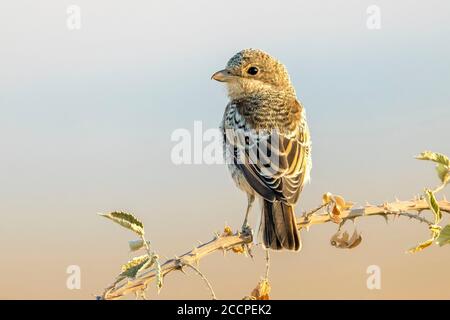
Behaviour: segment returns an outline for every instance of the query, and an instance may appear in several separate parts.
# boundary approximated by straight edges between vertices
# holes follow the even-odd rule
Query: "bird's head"
[[[228,62],[225,69],[219,71],[213,74],[212,79],[226,83],[228,89],[228,93],[231,99],[237,99],[262,93],[273,92],[288,94],[295,96],[295,92],[286,69],[282,63],[268,54],[258,49],[245,49],[234,55]]]

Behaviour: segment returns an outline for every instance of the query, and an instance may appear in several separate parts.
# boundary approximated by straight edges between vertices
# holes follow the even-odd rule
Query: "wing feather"
[[[296,204],[305,181],[305,177],[309,175],[309,158],[310,150],[309,132],[303,116],[300,120],[296,130],[290,133],[285,133],[277,131],[250,134],[250,141],[257,141],[257,143],[249,143],[245,148],[245,161],[238,161],[235,153],[235,163],[241,171],[249,184],[260,196],[269,201],[273,201],[277,200],[289,204]]]

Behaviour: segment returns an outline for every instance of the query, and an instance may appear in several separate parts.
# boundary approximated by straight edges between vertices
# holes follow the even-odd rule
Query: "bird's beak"
[[[226,82],[230,80],[233,76],[231,74],[227,69],[224,69],[214,73],[211,78],[212,79],[213,79],[220,82]]]

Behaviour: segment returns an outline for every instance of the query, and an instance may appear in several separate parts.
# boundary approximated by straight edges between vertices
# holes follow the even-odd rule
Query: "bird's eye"
[[[257,67],[250,67],[247,71],[248,74],[252,75],[256,75],[258,72],[259,71]]]

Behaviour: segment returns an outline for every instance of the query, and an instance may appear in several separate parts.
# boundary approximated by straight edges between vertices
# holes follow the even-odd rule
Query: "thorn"
[[[216,239],[220,238],[221,237],[219,233],[218,232],[214,232],[214,235]]]
[[[445,195],[443,197],[443,201],[448,202],[448,201]]]
[[[395,202],[399,203],[400,201],[395,195]]]
[[[204,245],[202,244],[204,243],[199,240],[196,241],[201,245]]]

